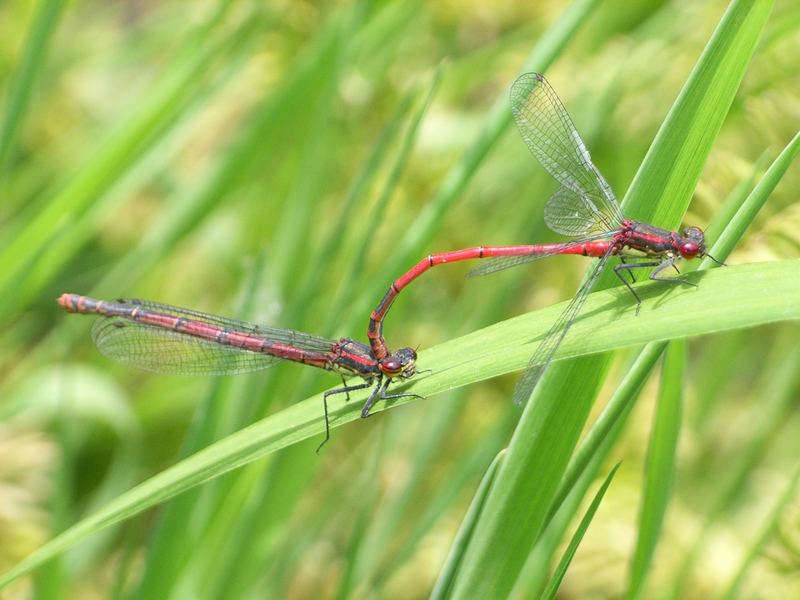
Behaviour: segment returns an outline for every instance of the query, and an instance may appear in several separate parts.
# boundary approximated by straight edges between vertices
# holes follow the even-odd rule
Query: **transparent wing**
[[[330,350],[334,342],[326,338],[294,330],[256,324],[244,321],[171,305],[136,299],[123,299],[116,302],[132,306],[137,306],[160,313],[176,316],[198,321],[229,330],[266,338],[272,341],[283,343],[305,350],[322,352]]]
[[[170,328],[144,323],[120,316],[107,317],[99,316],[92,327],[92,337],[101,353],[117,361],[149,371],[168,374],[213,375],[226,375],[265,369],[279,362],[281,358],[243,348],[216,343],[213,337],[205,338],[186,334]],[[201,322],[223,331],[234,331],[307,350],[321,352],[329,352],[333,343],[322,338],[294,331],[254,325],[246,322],[207,314],[197,311],[160,304],[135,300],[119,300],[120,304],[146,309],[154,312]]]
[[[570,117],[555,92],[543,76],[537,73],[528,73],[520,76],[512,85],[510,99],[513,116],[523,139],[533,155],[551,175],[565,188],[574,193],[569,196],[564,195],[561,201],[562,205],[569,199],[575,204],[574,211],[593,221],[592,226],[583,228],[584,232],[608,230],[618,227],[623,217],[618,203],[609,185],[592,163],[591,158]]]
[[[486,259],[478,266],[469,271],[466,276],[469,278],[485,275],[503,270],[516,266],[533,262],[547,256],[552,256],[551,252],[546,254],[536,254],[508,256]]]
[[[566,251],[571,247],[585,243],[590,242],[610,239],[619,233],[619,229],[598,233],[564,243],[551,245],[549,250],[529,254],[508,256],[484,259],[481,264],[467,273],[467,277],[472,277],[485,275],[516,266],[522,264],[526,264],[547,257],[563,254],[575,254]]]
[[[99,317],[92,326],[92,336],[99,351],[106,356],[125,364],[156,373],[198,375],[226,375],[265,369],[275,364],[279,358],[230,346],[215,344],[211,341],[179,333],[173,330],[139,323],[118,317]]]
[[[544,213],[544,219],[549,228],[555,232],[564,235],[574,237],[584,236],[593,231],[597,231],[597,217],[593,209],[593,202],[587,198],[581,196],[571,189],[561,186],[552,195],[545,206]]]
[[[597,262],[582,286],[561,314],[548,331],[534,353],[514,392],[513,399],[516,404],[525,404],[539,380],[551,362],[556,351],[562,342],[580,311],[586,299],[596,283],[606,264],[613,252],[610,248]]]

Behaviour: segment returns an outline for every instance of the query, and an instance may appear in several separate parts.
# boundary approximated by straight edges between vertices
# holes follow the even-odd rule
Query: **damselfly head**
[[[411,348],[402,348],[395,353],[388,356],[379,363],[379,367],[382,373],[388,377],[399,377],[405,379],[413,377],[415,373],[415,365],[417,357],[416,351]]]
[[[704,235],[703,230],[698,227],[687,227],[684,231],[681,239],[679,243],[679,251],[682,258],[686,259],[690,259],[704,256],[705,252]]]

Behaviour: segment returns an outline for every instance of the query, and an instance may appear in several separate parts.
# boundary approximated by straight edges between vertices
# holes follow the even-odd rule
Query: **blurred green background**
[[[60,313],[54,299],[62,292],[145,298],[318,334],[364,340],[369,313],[393,279],[427,253],[469,246],[557,240],[543,225],[542,206],[555,187],[509,125],[496,143],[485,135],[494,115],[507,115],[507,90],[536,43],[554,32],[570,2],[146,2],[50,1],[0,4],[0,315],[0,571],[4,572],[51,537],[128,489],[211,442],[338,382],[334,376],[288,363],[261,374],[216,380],[148,375],[113,363],[97,353],[89,336],[90,319]],[[9,597],[96,598],[428,597],[480,477],[506,443],[520,412],[510,401],[515,375],[446,393],[332,430],[332,442],[317,456],[317,438],[275,453],[92,537],[8,590]],[[644,596],[706,598],[726,590],[748,552],[757,548],[742,584],[742,597],[800,596],[800,495],[792,495],[772,513],[797,461],[800,346],[796,324],[782,324],[690,340],[674,491]],[[612,1],[588,9],[546,73],[574,118],[597,165],[622,198],[657,130],[725,10],[726,2]],[[705,227],[737,191],[748,187],[795,134],[800,122],[800,5],[778,0],[705,169],[685,222]],[[389,345],[430,347],[497,321],[571,297],[587,261],[557,258],[490,278],[465,280],[466,265],[436,269],[401,294],[386,323]],[[614,598],[625,593],[658,376],[648,384],[611,456],[624,461],[563,582],[561,598]],[[738,264],[798,257],[800,170],[792,167],[729,262]],[[597,405],[599,411],[627,361],[622,353]]]

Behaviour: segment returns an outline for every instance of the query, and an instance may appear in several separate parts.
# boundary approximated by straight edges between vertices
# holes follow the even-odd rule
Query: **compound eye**
[[[700,250],[700,245],[694,242],[683,242],[680,246],[680,253],[683,258],[688,259],[695,258],[698,254]]]
[[[381,363],[380,368],[383,373],[387,375],[395,375],[399,374],[402,370],[402,366],[400,362],[395,359],[391,359],[393,360],[388,360]]]

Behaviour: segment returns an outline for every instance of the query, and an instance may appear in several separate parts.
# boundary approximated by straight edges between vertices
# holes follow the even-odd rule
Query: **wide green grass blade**
[[[800,260],[752,264],[704,272],[700,288],[667,291],[669,302],[658,284],[641,284],[637,288],[644,301],[638,318],[618,289],[597,292],[588,299],[584,315],[575,326],[576,335],[562,345],[559,357],[575,357],[654,342],[712,333],[790,319],[800,319]],[[264,419],[210,446],[148,480],[115,500],[93,515],[81,521],[47,544],[0,579],[1,587],[95,531],[124,520],[199,484],[302,440],[321,434],[324,428],[319,412],[321,397],[315,396]],[[421,377],[413,387],[405,388],[426,396],[516,370],[525,366],[532,349],[562,307],[558,305],[495,325],[422,353],[419,362],[433,369],[433,374]],[[341,398],[329,404],[332,426],[336,427],[358,418],[363,395],[353,394],[350,403]],[[408,398],[393,402],[391,406],[406,405]],[[374,412],[388,408],[379,404]]]
[[[597,479],[599,473],[616,441],[610,435],[603,443],[600,450],[591,459],[574,483],[559,507],[549,519],[527,560],[521,575],[515,583],[513,592],[515,596],[530,597],[539,597],[552,577],[552,566],[558,551],[563,545],[562,540],[566,539],[568,529],[577,516],[589,490]]]
[[[596,493],[592,501],[574,534],[561,559],[547,587],[540,598],[547,599],[555,599],[561,584],[574,555],[596,512],[621,463],[617,463],[610,472],[601,486]]]
[[[656,342],[647,345],[638,354],[617,388],[573,455],[555,495],[551,509],[546,519],[548,523],[565,500],[591,461],[601,452],[601,448],[610,446],[609,441],[615,431],[619,433],[621,424],[626,420],[644,383],[666,347],[668,342]]]
[[[508,594],[544,524],[556,491],[598,391],[608,362],[607,357],[594,357],[550,368],[530,401],[509,448],[509,456],[490,495],[484,520],[479,523],[454,592],[459,597],[503,597]],[[623,207],[631,216],[645,219],[661,226],[675,227],[684,213],[717,133],[727,113],[773,4],[765,0],[760,2],[733,1],[729,7],[660,130],[627,194]],[[575,329],[568,337],[591,344],[597,332],[582,335]]]
[[[672,494],[678,439],[681,423],[684,375],[686,358],[686,344],[683,340],[670,343],[664,357],[661,385],[645,468],[645,479],[639,517],[638,537],[632,560],[628,597],[635,598],[640,596],[660,535],[667,507]]]
[[[464,280],[467,264],[436,270],[402,293],[386,324],[389,344],[421,348],[420,375],[406,389],[452,388],[362,423],[355,408],[338,405],[333,439],[320,457],[312,452],[321,439],[320,390],[341,384],[333,374],[292,364],[231,378],[165,377],[133,371],[100,355],[88,334],[90,319],[65,315],[52,300],[65,290],[106,298],[141,297],[322,335],[363,340],[368,313],[395,277],[428,253],[475,245],[558,241],[540,215],[555,182],[531,158],[511,124],[491,143],[490,106],[508,121],[507,90],[532,48],[558,43],[557,60],[525,67],[544,71],[561,96],[601,171],[621,195],[633,179],[647,149],[728,3],[644,2],[619,10],[612,3],[551,0],[492,8],[432,3],[239,3],[217,0],[192,7],[168,0],[154,3],[65,3],[37,65],[0,180],[0,250],[14,242],[79,171],[106,161],[102,143],[131,123],[159,85],[210,45],[220,49],[150,145],[45,244],[36,264],[0,318],[0,449],[0,506],[0,574],[138,484],[270,414],[310,398],[294,420],[314,424],[302,440],[90,535],[0,592],[1,597],[238,598],[426,597],[431,591],[472,496],[492,459],[507,445],[522,411],[507,400],[519,373],[461,385],[494,360],[499,373],[525,364],[543,329],[536,325],[482,349],[482,330],[465,357],[456,337],[569,298],[590,259],[556,258],[481,280]],[[680,593],[714,597],[728,584],[794,467],[799,323],[782,322],[692,339],[685,377],[686,407],[678,479],[643,594],[674,588],[683,560],[692,563]],[[657,388],[647,353],[614,391],[638,349],[632,346],[619,355],[591,415],[613,396],[603,416],[585,432],[509,597],[538,599],[599,485],[617,459],[637,468],[616,475],[562,582],[559,597],[624,597],[642,487],[638,472],[646,457]],[[776,152],[797,133],[793,58],[800,54],[800,5],[785,0],[776,6],[682,221],[705,228],[707,241],[716,241]],[[731,265],[796,258],[800,252],[796,177],[788,171],[726,262]],[[53,0],[0,3],[0,128],[29,50],[37,14]],[[740,596],[790,597],[791,572],[782,571],[787,527],[749,569]],[[142,442],[139,453],[125,452],[137,436],[86,421],[76,406],[101,408],[112,401],[125,409]],[[413,231],[426,223],[428,203],[441,199],[444,181],[464,184],[428,231]],[[438,65],[444,65],[441,84],[411,143],[407,136]],[[633,313],[630,297],[618,292],[593,312]],[[660,307],[693,290],[653,285]],[[589,6],[597,8],[574,29],[561,15]],[[511,343],[529,345],[510,358]],[[0,269],[28,272],[13,261]],[[355,269],[365,239],[369,250]]]
[[[663,341],[646,345],[638,355],[632,366],[573,456],[555,495],[551,513],[558,508],[586,466],[613,429],[621,422],[630,411],[637,395],[666,346]],[[726,260],[733,246],[740,237],[747,224],[753,220],[789,167],[800,150],[800,134],[791,141],[770,166],[767,172],[752,191],[734,212],[739,216],[735,219],[731,219],[722,230],[720,240],[712,249],[712,253],[720,260]],[[705,261],[699,269],[705,269],[711,266],[710,261]]]
[[[692,197],[704,165],[738,90],[773,5],[771,0],[742,1],[734,0],[729,5],[721,21],[694,68],[678,98],[672,107],[651,146],[626,195],[623,208],[627,216],[671,228],[677,227]]]
[[[275,472],[265,476],[251,496],[258,497],[252,503],[252,516],[242,517],[237,509],[217,511],[229,515],[228,520],[238,518],[237,533],[232,547],[250,545],[255,531],[263,538],[268,538],[271,529],[280,525],[282,519],[287,517],[306,488],[302,482],[313,475],[318,462],[299,446],[282,455],[281,466],[276,466]],[[224,573],[215,578],[223,584],[221,589],[228,591],[228,582],[254,580],[263,569],[263,558],[255,553],[248,553],[244,558],[237,552],[232,552],[229,563],[235,571],[226,572],[219,562],[215,563],[214,570],[201,568],[201,577],[217,572]],[[327,307],[337,327],[347,331],[353,330],[343,325],[349,320],[361,319],[367,311],[356,308],[353,302],[335,302],[333,307]],[[574,17],[566,22],[574,23],[572,28],[556,28],[554,33],[550,33],[539,45],[544,44],[551,52],[560,49],[581,21],[574,21]],[[397,177],[406,161],[407,151],[401,147],[396,164],[401,168],[390,172],[385,188],[387,198],[398,182]],[[365,286],[356,286],[345,277],[338,285],[358,291],[357,300],[371,302],[377,294],[366,293]],[[220,524],[217,528],[218,534],[207,544],[212,547],[222,534],[229,534],[230,528]],[[412,122],[405,139],[414,140],[416,126]],[[375,232],[365,226],[363,235],[374,242]],[[488,151],[485,140],[480,138],[475,142]],[[346,316],[336,317],[336,311],[348,310]],[[461,172],[461,176],[467,179],[472,175],[468,172]],[[400,258],[398,252],[392,252],[390,256]],[[262,398],[271,398],[271,394],[262,394]],[[588,7],[589,3],[582,2],[578,4]],[[455,196],[449,196],[451,202]],[[424,111],[424,104],[419,110]],[[318,315],[314,322],[319,322]]]

